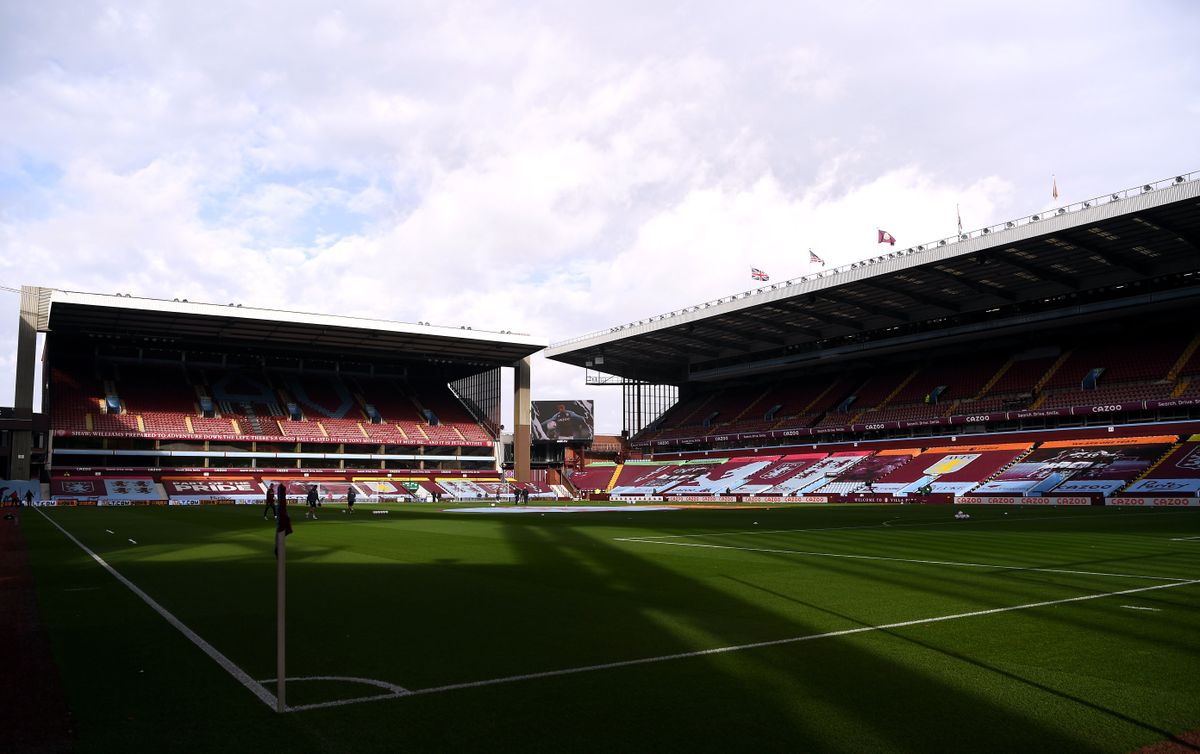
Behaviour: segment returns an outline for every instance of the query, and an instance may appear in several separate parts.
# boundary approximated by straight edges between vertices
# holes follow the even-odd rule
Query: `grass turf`
[[[75,719],[79,749],[251,750],[286,742],[293,751],[719,749],[855,751],[1126,751],[1200,726],[1200,584],[569,674],[553,675],[277,715],[35,511],[22,515],[43,612]],[[781,507],[777,509],[490,515],[442,512],[441,507],[407,505],[381,516],[326,507],[319,522],[293,515],[296,532],[288,541],[289,678],[319,676],[371,678],[418,690],[891,624],[1200,579],[1200,540],[1174,541],[1200,535],[1200,510],[975,508],[971,521],[956,522],[947,507]],[[273,528],[254,507],[49,509],[51,517],[255,679],[275,676]],[[303,705],[378,693],[377,689],[332,680],[290,683],[288,703]]]

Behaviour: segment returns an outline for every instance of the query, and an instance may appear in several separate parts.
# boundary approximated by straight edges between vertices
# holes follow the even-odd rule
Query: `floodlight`
[[[982,231],[983,234],[989,234],[990,232],[991,231],[987,228],[982,229]]]
[[[1173,181],[1177,184],[1184,182],[1185,179],[1181,176],[1177,176]]]
[[[1011,228],[1015,227],[1015,223],[1010,221],[1006,223],[1006,228]]]
[[[1030,219],[1032,220],[1030,221],[1037,221],[1040,219],[1039,215],[1032,215]]]
[[[1059,208],[1057,211],[1057,215],[1061,215],[1066,213],[1066,210],[1063,208]]]
[[[1144,193],[1145,192],[1149,192],[1153,190],[1151,186],[1149,185],[1144,185],[1142,189]]]

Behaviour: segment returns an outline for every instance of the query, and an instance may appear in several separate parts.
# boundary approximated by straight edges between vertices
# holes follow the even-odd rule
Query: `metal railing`
[[[557,348],[604,335],[612,334],[690,313],[702,311],[711,307],[744,299],[808,282],[836,276],[889,260],[928,252],[973,239],[986,237],[999,232],[1033,224],[1052,218],[1127,199],[1200,179],[1200,171],[1195,171],[1065,205],[1004,222],[928,242],[902,250],[891,251],[879,256],[872,257],[761,287],[624,324],[593,332],[550,344],[550,348]]]

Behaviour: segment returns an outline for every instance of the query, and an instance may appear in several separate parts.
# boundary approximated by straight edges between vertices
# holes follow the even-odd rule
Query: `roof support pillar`
[[[21,420],[32,421],[36,360],[36,344],[39,309],[39,288],[22,285],[17,340],[17,362],[14,403],[14,418]],[[32,431],[27,429],[13,431],[11,440],[12,444],[8,477],[13,480],[26,480],[30,478],[33,442]]]
[[[530,459],[531,455],[530,440],[531,401],[530,393],[531,377],[531,361],[528,356],[514,363],[514,411],[513,434],[514,472],[517,483],[526,483],[530,481]]]

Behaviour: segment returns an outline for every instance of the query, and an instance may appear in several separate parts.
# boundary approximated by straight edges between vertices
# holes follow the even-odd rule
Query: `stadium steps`
[[[1024,451],[985,479],[979,481],[976,485],[977,488],[998,477],[1032,453],[1037,446],[1037,443],[1034,443]]]
[[[142,416],[137,414],[136,420],[138,431],[144,433],[146,432],[145,424]]]
[[[1015,362],[1011,358],[1005,362],[977,393],[972,399],[978,401],[989,392],[1009,370]]]
[[[902,391],[906,388],[908,384],[914,380],[921,370],[919,368],[914,370],[874,408],[880,409],[885,407]]]
[[[1186,377],[1179,381],[1179,382],[1172,391],[1170,395],[1171,398],[1176,398],[1184,394],[1187,390],[1192,380],[1190,377]]]
[[[1114,494],[1118,494],[1139,481],[1147,477],[1173,453],[1184,444],[1181,442],[1176,442],[1165,452],[1157,459],[1142,473],[1117,490]]]
[[[738,414],[734,417],[730,423],[735,423],[743,419],[750,411],[772,392],[772,387],[768,387]]]
[[[94,428],[94,422],[92,413],[89,412],[85,414],[85,426],[88,431],[92,431]]]
[[[689,413],[682,417],[675,426],[680,427],[687,426],[688,421],[712,401],[713,397],[716,395],[716,391],[710,393],[693,408]]]
[[[807,415],[811,413],[814,406],[818,404],[824,397],[840,383],[840,380],[834,379],[811,401],[796,415],[799,416]]]
[[[623,463],[618,463],[615,467],[612,475],[605,486],[604,491],[606,493],[612,489],[621,473],[624,465]]]
[[[1036,394],[1053,378],[1056,373],[1071,356],[1073,353],[1073,349],[1068,349],[1062,353],[1035,384],[1032,391]],[[1038,401],[1029,408],[1036,408],[1043,398],[1039,397]]]
[[[1197,349],[1200,348],[1200,332],[1188,344],[1180,356],[1168,371],[1167,378],[1170,382],[1178,378],[1180,372],[1187,364]]]

